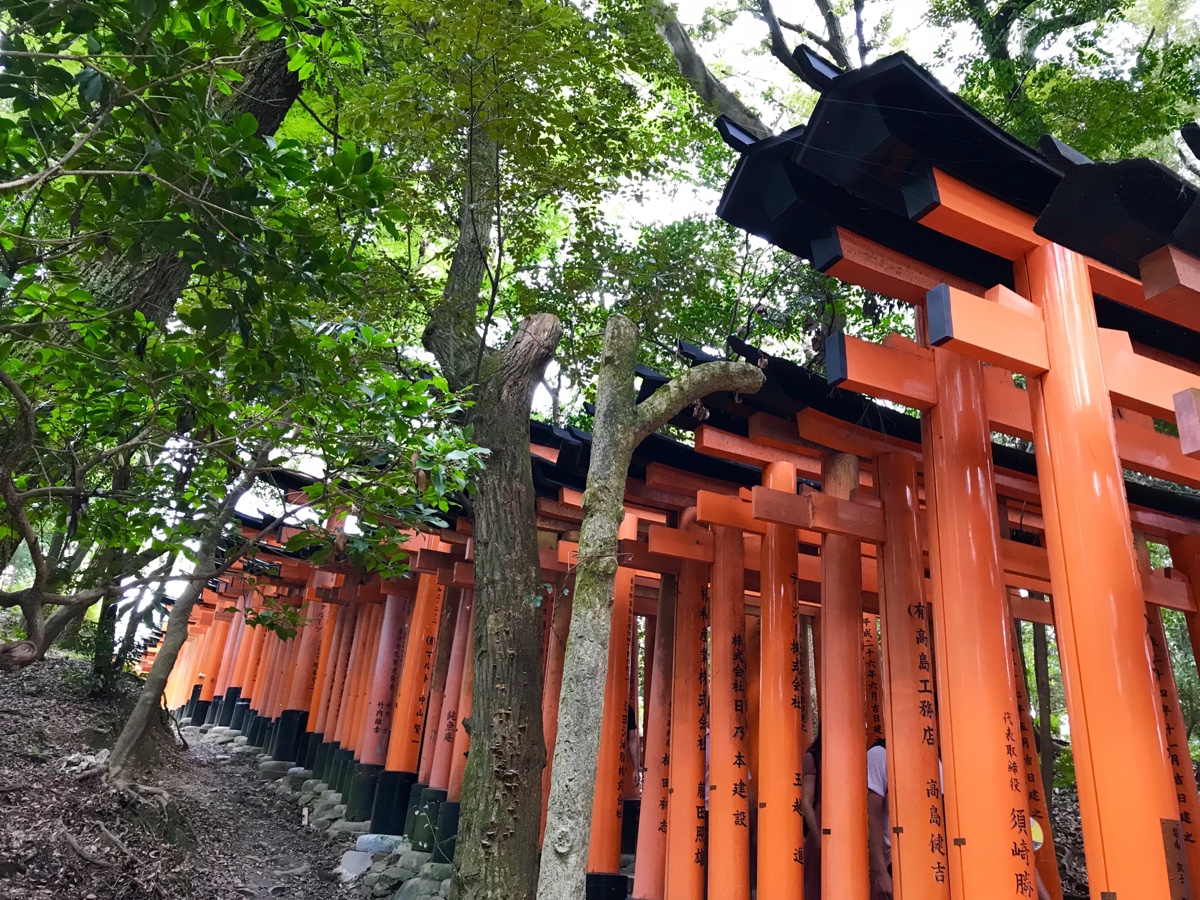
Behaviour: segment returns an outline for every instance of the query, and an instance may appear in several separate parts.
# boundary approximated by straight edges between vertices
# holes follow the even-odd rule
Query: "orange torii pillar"
[[[353,768],[346,804],[345,819],[349,821],[366,821],[370,816],[379,775],[383,770],[391,724],[391,699],[394,694],[396,675],[402,651],[400,640],[406,604],[401,595],[387,594],[384,602],[377,649],[368,665],[369,677],[363,717],[364,723],[359,737],[358,764]]]
[[[313,768],[314,776],[328,784],[332,774],[332,764],[334,755],[339,748],[335,736],[336,727],[344,685],[355,634],[359,624],[360,610],[357,604],[346,604],[341,607],[339,618],[342,625],[337,645],[334,649],[331,665],[332,678],[329,683],[328,698],[318,718],[318,727],[325,739],[319,746]]]
[[[385,769],[380,775],[372,813],[371,830],[376,833],[397,835],[402,833],[407,810],[407,801],[416,782],[423,725],[437,641],[437,631],[445,590],[433,574],[421,574],[419,578],[402,671],[393,703],[392,726]]]
[[[677,581],[674,575],[661,574],[653,653],[653,678],[650,682],[646,703],[647,710],[645,760],[642,801],[640,812],[633,887],[633,900],[665,900],[665,862],[669,797],[669,746],[671,726]]]
[[[276,759],[297,762],[301,760],[300,740],[306,729],[309,704],[314,687],[323,633],[325,627],[326,605],[318,600],[310,600],[304,609],[302,629],[294,640],[298,642],[292,664],[291,676],[287,683],[287,694],[284,698],[272,756]]]
[[[822,599],[820,621],[822,651],[821,710],[821,812],[822,900],[868,900],[870,892],[868,865],[866,722],[864,703],[862,588],[862,550],[859,538],[829,532],[822,537],[821,556]],[[825,456],[822,468],[822,490],[826,495],[852,501],[859,484],[859,462],[857,456],[840,453]]]
[[[185,639],[179,653],[178,660],[167,686],[169,708],[183,711],[192,691],[190,679],[195,668],[194,659],[200,640],[200,635],[190,632]]]
[[[868,747],[885,738],[882,704],[882,687],[880,667],[880,648],[878,626],[878,616],[865,612],[862,617],[863,643],[864,694],[867,730],[867,743]]]
[[[627,879],[620,870],[622,820],[624,812],[624,779],[629,777],[627,754],[627,728],[630,633],[633,617],[632,611],[635,580],[634,570],[623,566],[617,568],[611,614],[602,720],[587,863],[586,888],[588,897],[626,896],[628,889]]]
[[[1176,869],[1182,837],[1169,766],[1164,756],[1145,644],[1145,602],[1131,539],[1131,524],[1115,437],[1112,407],[1101,360],[1098,330],[1087,264],[1082,257],[1058,245],[1045,244],[1030,250],[1016,268],[1018,290],[1024,287],[1042,316],[1049,370],[1027,380],[1054,598],[1054,613],[1070,719],[1090,888],[1094,897],[1109,892],[1119,900],[1164,900],[1182,886]]]
[[[802,694],[801,663],[797,590],[797,528],[769,522],[762,543],[761,584],[761,662],[758,747],[759,771],[753,772],[758,803],[758,836],[757,900],[792,900],[803,895],[803,823],[801,807],[803,739],[801,732],[803,709],[810,699]],[[796,468],[789,462],[770,462],[763,470],[763,486],[794,494],[796,490]]]
[[[405,819],[404,834],[411,840],[417,827],[417,819],[424,791],[429,787],[439,732],[438,726],[446,699],[445,691],[456,632],[457,614],[461,607],[459,590],[449,591],[443,602],[438,625],[436,650],[425,709],[416,783],[410,791]]]
[[[640,724],[640,730],[642,735],[643,755],[641,762],[641,773],[643,777],[642,787],[644,791],[645,758],[644,749],[646,740],[649,715],[649,700],[652,689],[654,661],[654,648],[656,644],[657,614],[644,616],[644,634],[642,684],[642,696],[643,700]]]
[[[266,744],[265,737],[269,721],[269,706],[275,677],[286,649],[285,644],[274,631],[267,631],[265,638],[263,651],[255,674],[253,704],[250,711],[254,717],[247,733],[248,745],[262,747]]]
[[[372,627],[371,608],[368,604],[356,603],[358,611],[348,657],[341,682],[339,695],[334,698],[328,723],[329,735],[336,748],[331,751],[324,776],[331,789],[338,791],[347,760],[353,755],[348,736],[348,724],[353,714],[353,705],[357,678],[364,654],[364,648],[370,643]]]
[[[245,595],[237,602],[237,609],[230,627],[213,705],[211,720],[216,726],[227,727],[232,719],[233,709],[239,695],[232,687],[240,650],[245,637],[245,619],[244,614],[248,599]]]
[[[1053,831],[1045,801],[1041,771],[1032,741],[1033,730],[1024,667],[1014,645],[1014,665],[1020,674],[1017,683],[1017,702],[1020,719],[1024,777],[1029,806],[1030,817],[1036,820],[1042,828],[1044,839],[1043,845],[1035,854],[1035,864],[1039,875],[1050,893],[1052,900],[1063,900],[1063,892],[1057,860]]]
[[[299,653],[301,631],[285,641],[283,653],[270,689],[269,708],[266,713],[269,720],[268,735],[263,745],[265,751],[274,758],[277,741],[280,731],[280,719],[290,687],[296,659]]]
[[[184,687],[186,694],[185,717],[193,718],[203,690],[204,664],[208,643],[208,639],[213,630],[213,613],[211,608],[206,605],[197,604],[194,614],[198,617],[195,623],[189,622],[189,633],[195,635],[197,639]]]
[[[237,695],[232,705],[230,719],[227,723],[231,730],[243,733],[247,725],[247,714],[251,702],[250,689],[253,673],[261,654],[265,628],[255,628],[244,621],[242,638],[240,644],[229,691]],[[248,613],[253,607],[254,599],[252,594],[246,594],[244,610]]]
[[[1000,540],[990,436],[981,363],[941,349],[933,351],[938,403],[922,417],[929,513],[930,551],[938,695],[934,697],[934,679],[919,679],[919,694],[938,708],[945,779],[945,800],[951,893],[955,900],[993,900],[1037,896],[1032,862],[1012,850],[1029,837],[1027,800],[1022,784],[1012,785],[1009,764],[1020,761],[1010,610],[1000,562]]]
[[[733,528],[715,525],[711,599],[711,674],[708,797],[708,837],[715,854],[707,869],[708,896],[725,900],[750,900],[749,766],[747,759],[746,657],[745,638],[744,549],[743,532]]]
[[[439,713],[435,719],[427,715],[425,751],[429,753],[430,761],[426,787],[422,790],[414,818],[414,827],[410,835],[413,849],[422,852],[432,852],[440,804],[447,798],[452,749],[458,722],[458,709],[467,656],[471,645],[474,600],[473,591],[462,590],[458,604]],[[425,770],[425,759],[420,767]]]
[[[707,724],[707,642],[706,637],[709,567],[702,563],[684,559],[680,563],[675,619],[672,710],[669,753],[670,761],[667,845],[666,852],[665,896],[671,900],[703,900],[706,886],[707,830],[707,785],[705,779],[705,756]]]
[[[446,800],[440,805],[431,861],[438,864],[452,863],[454,859],[465,768],[470,739],[467,723],[472,712],[475,656],[472,640],[469,644],[464,664],[463,677],[458,703],[459,723],[451,750],[451,763]]]
[[[336,736],[341,746],[335,755],[334,781],[330,782],[330,787],[343,795],[343,801],[348,798],[350,784],[361,739],[361,722],[366,702],[365,697],[370,676],[374,669],[376,648],[379,642],[383,610],[378,604],[370,603],[364,609],[366,628],[361,645],[352,655],[342,707],[336,731]]]
[[[887,739],[888,798],[892,839],[893,890],[895,900],[950,900],[950,887],[938,753],[937,708],[929,687],[934,677],[929,604],[925,601],[916,462],[908,453],[890,452],[879,455],[875,465],[879,496],[883,504],[886,541],[879,547],[880,601],[883,649],[885,735]]]
[[[626,814],[623,820],[622,846],[625,847],[625,835],[631,823],[635,821],[640,793],[641,731],[639,713],[639,670],[640,650],[638,618],[635,614],[631,619],[628,654],[628,694],[626,703],[627,711],[633,711],[626,724],[626,735],[625,747],[629,746],[629,734],[633,733],[638,751],[636,757],[627,760],[623,796]]]
[[[332,675],[334,662],[333,657],[343,621],[341,614],[342,605],[329,603],[326,608],[313,686],[309,702],[307,717],[307,728],[303,736],[300,765],[311,772],[315,763],[315,758],[324,737],[319,721],[323,706],[328,700],[328,688]]]
[[[543,733],[546,752],[546,762],[542,774],[542,797],[549,801],[553,754],[557,737],[558,715],[565,659],[566,643],[569,631],[573,606],[572,593],[574,582],[570,580],[571,587],[556,594],[549,625],[546,644],[543,679]],[[544,802],[540,835],[544,836],[548,805]]]
[[[214,613],[213,620],[205,639],[204,654],[201,669],[203,676],[199,701],[193,713],[193,723],[199,725],[205,724],[217,694],[217,685],[222,673],[222,664],[227,655],[226,651],[232,632],[234,614],[218,608]]]

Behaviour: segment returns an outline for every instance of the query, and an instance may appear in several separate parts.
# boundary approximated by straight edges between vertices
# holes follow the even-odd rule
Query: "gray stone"
[[[403,839],[398,836],[368,833],[360,834],[357,839],[355,849],[360,851],[374,853],[390,853],[401,845]]]
[[[424,865],[420,871],[420,875],[424,879],[440,882],[453,876],[453,865],[450,863],[433,863],[431,862]]]
[[[234,738],[226,734],[224,735],[219,735],[211,740],[211,743],[215,745],[226,745],[231,744],[234,740]]]
[[[370,868],[372,862],[370,854],[354,850],[344,851],[338,866],[334,871],[341,883],[346,883],[352,881],[365,874]]]
[[[431,861],[432,853],[409,850],[399,855],[398,864],[410,868],[415,872],[419,872],[423,866]]]
[[[248,738],[244,735],[238,735],[235,739],[234,743],[239,746],[245,746],[248,742]]]
[[[327,833],[332,836],[343,835],[365,835],[370,829],[370,821],[355,822],[344,819],[338,819],[327,829]]]
[[[390,895],[395,889],[394,884],[380,879],[371,890],[371,895],[377,897],[382,897]]]
[[[430,881],[423,878],[414,878],[406,882],[395,896],[394,900],[419,900],[419,898],[437,896],[440,891],[441,881]]]
[[[202,734],[206,734],[210,732],[215,726],[211,723],[207,723],[200,726],[200,731]]]
[[[328,788],[326,784],[319,779],[310,777],[301,785],[302,791],[306,793],[318,793]]]
[[[451,891],[453,880],[452,878],[446,878],[441,884],[439,894],[444,897],[449,897]]]
[[[416,870],[399,864],[386,867],[382,873],[383,877],[393,882],[400,882],[410,880],[416,876]]]
[[[369,889],[374,887],[379,882],[381,877],[380,873],[373,871],[369,871],[362,879],[362,883],[364,887]]]
[[[294,766],[286,772],[289,778],[299,778],[300,782],[302,783],[308,780],[312,779],[313,774],[311,770],[298,766]]]
[[[283,777],[287,773],[290,763],[267,759],[260,761],[258,768],[258,772],[260,779],[267,781],[274,781]]]
[[[332,789],[327,789],[320,792],[320,796],[322,800],[333,800],[334,803],[341,802],[341,793]]]

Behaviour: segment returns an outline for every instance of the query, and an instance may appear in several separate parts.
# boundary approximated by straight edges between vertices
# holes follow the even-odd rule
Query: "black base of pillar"
[[[252,721],[248,734],[248,745],[261,748],[264,747],[267,726],[268,722],[264,717],[259,715],[255,712],[251,711]]]
[[[279,727],[279,719],[267,720],[267,725],[263,737],[263,750],[273,759],[277,759],[275,753],[277,738]]]
[[[339,746],[336,741],[321,742],[317,750],[312,768],[315,776],[328,785],[330,781],[329,777],[333,753]]]
[[[297,764],[315,773],[315,759],[320,746],[323,742],[324,737],[322,733],[306,732],[302,739],[301,757]]]
[[[216,724],[222,727],[231,727],[236,705],[240,698],[240,688],[236,687],[230,687],[225,692],[220,712]]]
[[[217,726],[219,718],[224,701],[224,695],[214,696],[209,708],[203,724],[208,725]]]
[[[428,786],[426,783],[417,783],[412,786],[408,799],[404,823],[404,829],[403,834],[411,839],[415,828],[415,823],[416,813],[420,803],[421,795]]]
[[[460,811],[460,802],[443,801],[439,807],[433,849],[432,862],[441,864],[452,863],[454,859]]]
[[[384,770],[379,776],[372,813],[371,832],[397,836],[403,833],[407,808],[406,802],[417,779],[417,773],[389,771]]]
[[[355,762],[353,752],[350,748],[341,748],[337,751],[336,758],[335,782],[330,782],[330,786],[343,795],[343,801],[349,793],[350,779],[353,773]]]
[[[369,765],[360,763],[355,765],[350,780],[350,787],[345,799],[346,808],[345,819],[354,822],[367,821],[371,817],[375,794],[380,774],[383,770],[383,765]]]
[[[586,900],[626,900],[629,891],[628,878],[622,874],[594,873],[588,872],[586,876],[586,889],[585,894]]]
[[[193,716],[195,706],[199,699],[202,687],[198,684],[193,686],[189,698],[184,707],[183,717],[189,717]]]
[[[203,724],[211,704],[211,701],[197,699],[190,714],[192,724],[198,726]]]
[[[231,718],[229,724],[230,728],[245,734],[248,726],[250,698],[239,698],[234,705],[231,712]]]
[[[422,852],[432,852],[434,844],[436,828],[440,806],[448,794],[445,790],[434,788],[426,788],[422,792],[418,806],[414,814],[413,829],[411,836],[411,845],[413,849]]]
[[[274,751],[272,755],[274,759],[291,761],[297,764],[300,759],[299,748],[300,737],[303,733],[308,714],[307,710],[284,710],[279,717],[275,740]]]
[[[639,822],[640,818],[640,799],[624,799],[623,806],[621,833],[621,854],[636,854]]]

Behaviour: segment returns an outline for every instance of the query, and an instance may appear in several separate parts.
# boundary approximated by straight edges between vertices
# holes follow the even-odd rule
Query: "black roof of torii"
[[[985,287],[1014,284],[1011,261],[922,226],[916,219],[936,196],[933,168],[1037,217],[1037,233],[1136,277],[1139,259],[1169,243],[1200,257],[1200,208],[1195,187],[1161,164],[1146,158],[1096,164],[1052,137],[1043,138],[1040,152],[1022,143],[964,102],[903,52],[845,73],[804,47],[795,53],[809,83],[822,94],[807,124],[758,141],[727,119],[717,121],[724,139],[742,154],[717,210],[721,218],[827,270],[840,260],[836,225],[942,270]],[[1200,334],[1097,294],[1096,309],[1100,326],[1127,331],[1140,343],[1200,363]]]

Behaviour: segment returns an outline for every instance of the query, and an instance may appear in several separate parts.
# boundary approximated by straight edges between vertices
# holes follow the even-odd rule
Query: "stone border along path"
[[[333,873],[342,884],[358,882],[359,894],[372,897],[389,897],[400,900],[449,896],[453,869],[452,863],[431,863],[432,853],[412,850],[407,838],[367,833],[370,822],[349,822],[344,819],[345,807],[340,793],[330,790],[326,784],[312,777],[312,771],[272,759],[258,747],[251,746],[240,732],[228,727],[183,725],[181,732],[190,744],[228,745],[231,756],[254,755],[258,758],[258,773],[263,781],[274,782],[274,790],[282,795],[294,797],[299,808],[308,810],[307,826],[335,837],[354,837],[355,847],[346,850]]]

